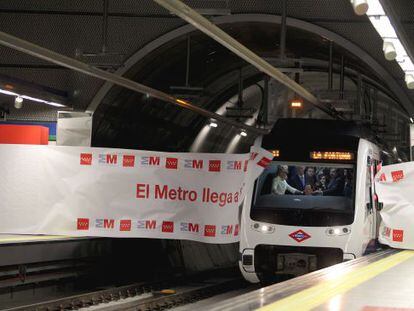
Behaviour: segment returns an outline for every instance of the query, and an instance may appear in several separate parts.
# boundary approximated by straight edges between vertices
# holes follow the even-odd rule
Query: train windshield
[[[307,226],[327,226],[348,225],[352,223],[354,218],[354,166],[350,164],[302,163],[287,163],[272,161],[259,178],[256,183],[251,212],[252,220],[284,225]]]

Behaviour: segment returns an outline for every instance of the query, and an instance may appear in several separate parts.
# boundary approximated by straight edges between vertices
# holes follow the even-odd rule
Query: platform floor
[[[330,267],[301,277],[260,289],[219,304],[210,306],[209,310],[254,310],[267,311],[274,310],[278,311],[285,310],[315,310],[320,311],[324,310],[335,311],[349,310],[364,311],[414,311],[414,251],[387,250],[355,260]]]
[[[48,241],[59,241],[75,239],[81,239],[81,238],[66,236],[41,235],[22,235],[0,234],[0,245],[3,244],[29,243],[43,242]]]

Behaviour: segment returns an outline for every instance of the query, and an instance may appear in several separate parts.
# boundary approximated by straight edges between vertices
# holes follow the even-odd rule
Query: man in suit
[[[310,185],[314,190],[315,184],[315,169],[312,167],[296,166],[296,174],[288,181],[291,186],[301,191],[304,191],[307,185]]]
[[[306,185],[305,168],[304,166],[296,166],[296,174],[291,177],[288,182],[291,186],[301,191],[303,191],[304,190]]]
[[[315,191],[314,194],[320,194],[324,196],[343,196],[344,192],[345,181],[343,173],[343,170],[337,169],[332,168],[330,171],[330,180],[327,186],[327,189],[322,191]]]

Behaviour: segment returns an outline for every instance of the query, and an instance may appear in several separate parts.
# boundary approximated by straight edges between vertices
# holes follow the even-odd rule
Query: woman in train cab
[[[288,166],[286,165],[279,165],[277,169],[276,176],[273,180],[272,184],[271,193],[274,194],[279,195],[283,195],[288,191],[289,193],[296,194],[303,194],[303,192],[289,185],[286,180],[287,180],[288,174]]]

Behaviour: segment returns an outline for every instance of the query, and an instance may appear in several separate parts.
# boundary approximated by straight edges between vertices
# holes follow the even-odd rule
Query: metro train
[[[376,247],[379,227],[379,207],[375,190],[374,177],[383,154],[380,145],[372,132],[363,126],[351,121],[303,119],[280,119],[269,134],[261,138],[261,146],[274,154],[270,164],[255,182],[254,186],[247,194],[241,214],[240,251],[240,269],[245,279],[254,283],[289,276],[297,276],[341,262],[360,257]]]

